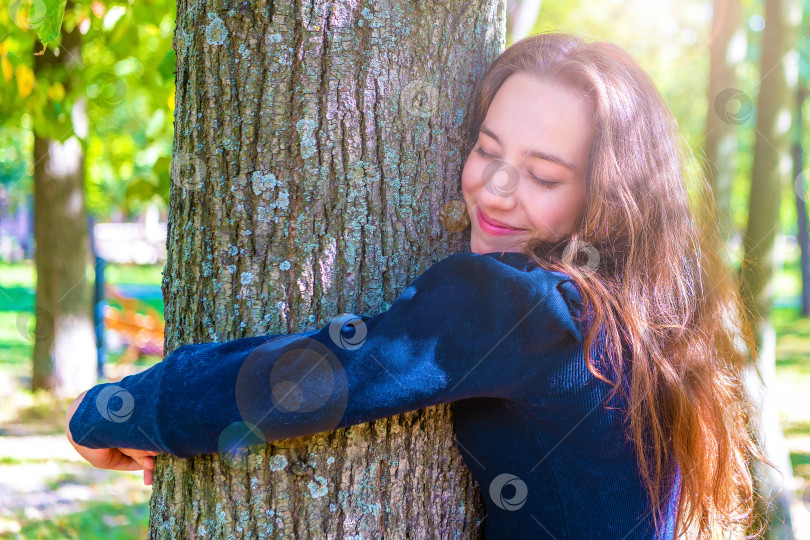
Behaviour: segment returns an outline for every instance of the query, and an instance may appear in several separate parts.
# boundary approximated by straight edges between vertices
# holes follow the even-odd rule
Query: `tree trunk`
[[[541,9],[542,0],[511,0],[507,1],[506,42],[509,45],[526,37],[531,34],[535,26]]]
[[[87,215],[84,200],[84,151],[79,137],[85,137],[87,129],[86,101],[79,97],[67,113],[73,118],[67,133],[34,133],[34,194],[35,262],[37,279],[35,309],[36,327],[31,337],[34,342],[32,389],[48,389],[60,397],[73,397],[87,388],[96,384],[98,378],[95,337],[92,316],[91,283],[86,279],[90,257]],[[61,45],[57,50],[49,49],[34,57],[35,84],[47,86],[58,81],[63,85],[66,93],[84,94],[76,73],[81,67],[81,36],[77,27],[68,32],[63,24]],[[42,44],[35,40],[35,53],[42,50]]]
[[[796,110],[793,146],[794,172],[794,188],[797,217],[797,241],[800,250],[801,308],[801,316],[810,317],[810,232],[808,228],[807,195],[810,191],[810,181],[807,177],[810,170],[806,174],[803,168],[803,153],[802,142],[804,137],[803,112],[803,107],[808,92],[805,80],[800,79],[796,97]],[[805,63],[809,60],[802,57],[799,62]]]
[[[745,29],[742,23],[742,8],[739,0],[713,0],[712,37],[710,48],[710,70],[708,92],[709,109],[706,118],[705,138],[703,147],[706,159],[704,169],[712,187],[716,203],[718,225],[726,245],[735,233],[731,215],[731,190],[737,167],[737,127],[749,120],[753,109],[753,102],[750,96],[738,89],[737,66],[744,60],[746,49]]]
[[[801,11],[795,0],[766,0],[766,24],[762,38],[761,79],[757,107],[755,143],[747,230],[743,240],[744,254],[741,269],[741,290],[746,309],[757,330],[757,340],[759,369],[768,385],[768,375],[775,371],[775,341],[770,321],[775,265],[774,251],[779,224],[780,203],[785,179],[790,177],[790,158],[789,135],[794,81],[789,80],[789,75],[796,72],[796,59],[786,56],[792,47]],[[756,378],[750,377],[749,393],[758,397],[758,410],[762,411],[762,425],[758,426],[758,436],[762,440],[769,459],[777,466],[780,474],[758,467],[754,470],[758,491],[767,500],[758,502],[769,525],[767,538],[786,539],[793,538],[790,510],[793,497],[793,478],[783,434],[771,398],[770,389],[758,387]]]
[[[355,3],[244,3],[231,9],[222,1],[203,4],[180,1],[174,43],[177,56],[174,152],[168,233],[168,259],[163,279],[167,353],[187,342],[219,342],[249,335],[301,332],[323,326],[342,312],[373,315],[387,309],[406,286],[436,260],[469,248],[469,231],[450,234],[439,223],[440,210],[447,200],[460,199],[460,173],[467,153],[461,148],[467,126],[467,107],[475,83],[503,48],[505,2],[454,0],[419,4],[401,0],[362,0]],[[442,405],[335,431],[270,443],[240,464],[216,454],[185,460],[162,454],[157,461],[151,504],[150,538],[360,537],[419,538],[478,537],[481,530],[483,500],[454,443],[450,405]]]

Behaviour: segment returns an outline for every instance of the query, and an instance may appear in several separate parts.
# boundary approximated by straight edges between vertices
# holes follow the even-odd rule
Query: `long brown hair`
[[[651,79],[627,53],[615,45],[603,42],[586,43],[573,35],[549,33],[530,36],[509,46],[488,68],[475,91],[467,150],[476,143],[480,126],[499,87],[510,75],[521,71],[590,95],[595,105],[595,131],[586,174],[587,203],[578,225],[569,237],[558,241],[531,240],[525,250],[539,266],[571,274],[583,296],[583,312],[591,320],[584,342],[586,367],[598,378],[613,385],[609,399],[621,391],[627,405],[627,436],[634,441],[640,471],[649,494],[656,530],[661,526],[662,498],[673,485],[676,463],[682,473],[676,537],[696,523],[698,538],[709,538],[713,527],[735,532],[754,523],[754,487],[750,468],[755,458],[771,466],[752,432],[754,412],[747,399],[743,380],[748,369],[755,368],[756,348],[752,326],[739,301],[737,277],[723,263],[711,189],[672,116]],[[601,331],[611,373],[600,373],[594,368],[591,347]],[[576,253],[597,254],[599,264],[580,265]],[[695,213],[690,210],[690,196],[694,198]]]

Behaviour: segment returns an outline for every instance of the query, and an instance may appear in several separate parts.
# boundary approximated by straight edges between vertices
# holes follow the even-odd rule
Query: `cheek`
[[[565,205],[565,213],[559,218],[563,227],[569,233],[573,231],[585,207],[585,193],[575,193],[567,201]]]
[[[535,226],[540,229],[546,229],[550,228],[555,230],[563,228],[569,228],[576,220],[584,207],[584,199],[578,194],[568,193],[564,194],[561,193],[555,196],[548,196],[537,197],[533,204],[533,211]]]
[[[465,198],[469,197],[477,188],[475,180],[477,168],[473,159],[469,158],[465,161],[461,177],[462,193]]]
[[[567,213],[570,217],[569,220],[572,224],[577,220],[584,210],[587,202],[587,193],[583,183],[580,188],[580,189],[570,194],[566,203]]]

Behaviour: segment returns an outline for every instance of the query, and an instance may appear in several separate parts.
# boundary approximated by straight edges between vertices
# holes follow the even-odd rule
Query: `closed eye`
[[[547,188],[552,189],[559,185],[561,182],[555,182],[539,178],[533,174],[534,173],[529,172],[529,176],[537,183]],[[485,158],[492,159],[497,158],[497,156],[484,151],[480,146],[474,148],[475,152]]]
[[[560,182],[554,182],[536,177],[533,173],[529,173],[529,176],[537,183],[547,188],[552,189],[561,184]]]
[[[479,146],[477,146],[474,150],[475,152],[484,157],[489,158],[495,158],[496,156],[492,154],[490,154],[486,152]]]

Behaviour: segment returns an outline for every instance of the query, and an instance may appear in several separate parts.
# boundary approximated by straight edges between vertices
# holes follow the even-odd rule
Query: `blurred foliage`
[[[175,55],[172,48],[176,3],[165,0],[114,1],[79,0],[66,8],[63,22],[66,32],[78,28],[82,36],[82,58],[74,64],[70,74],[53,71],[34,79],[33,54],[43,46],[37,40],[36,9],[45,0],[17,0],[7,8],[0,11],[0,183],[5,184],[11,201],[19,203],[32,188],[32,163],[33,131],[62,140],[84,130],[73,125],[70,112],[77,98],[86,97],[88,127],[86,137],[81,137],[86,159],[88,208],[100,220],[107,219],[114,210],[128,215],[141,214],[146,204],[155,202],[165,209],[168,197],[173,125]]]

